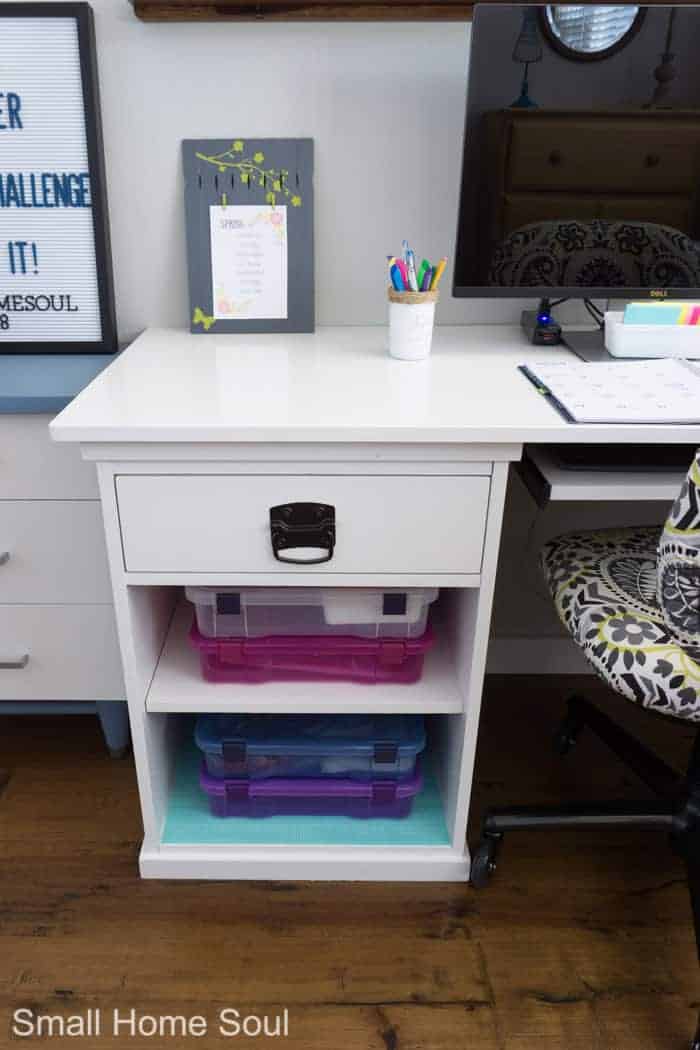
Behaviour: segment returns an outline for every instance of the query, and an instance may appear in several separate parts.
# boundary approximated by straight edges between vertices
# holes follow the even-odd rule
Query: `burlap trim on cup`
[[[437,302],[439,297],[439,290],[420,292],[407,291],[401,292],[397,291],[392,287],[388,287],[388,300],[394,303],[413,304],[425,304]]]

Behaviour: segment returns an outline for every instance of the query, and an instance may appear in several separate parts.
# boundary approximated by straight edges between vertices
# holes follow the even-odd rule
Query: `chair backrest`
[[[669,226],[639,221],[577,220],[572,218],[531,223],[512,231],[495,250],[488,279],[490,285],[510,287],[542,286],[581,287],[693,288],[700,285],[700,246],[679,230]]]
[[[699,449],[685,479],[667,520],[660,541],[657,573],[658,597],[667,627],[681,646],[689,649],[700,650],[700,453]]]

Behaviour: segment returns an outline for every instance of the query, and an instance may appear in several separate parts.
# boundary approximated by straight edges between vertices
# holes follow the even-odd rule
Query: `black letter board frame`
[[[50,0],[48,2],[0,3],[0,34],[3,19],[48,18],[72,18],[76,20],[78,39],[94,240],[95,262],[102,338],[98,341],[0,341],[0,354],[115,354],[118,349],[113,277],[105,169],[93,11],[88,3]]]
[[[313,140],[309,138],[291,139],[254,139],[235,136],[227,139],[182,141],[183,156],[190,312],[190,331],[199,334],[288,332],[313,332],[315,327],[313,198]],[[287,206],[287,318],[263,319],[222,319],[214,317],[210,222],[210,205],[274,204]]]

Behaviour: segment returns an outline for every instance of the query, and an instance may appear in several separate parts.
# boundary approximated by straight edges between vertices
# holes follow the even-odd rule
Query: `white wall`
[[[385,254],[398,249],[405,235],[423,255],[454,254],[465,101],[469,27],[460,23],[386,24],[145,24],[136,19],[127,0],[92,0],[96,21],[119,333],[126,340],[148,325],[186,326],[188,318],[180,141],[191,137],[312,136],[316,151],[316,311],[318,324],[374,324],[385,319]],[[559,633],[552,611],[537,582],[536,550],[543,535],[567,527],[560,511],[533,530],[531,503],[517,486],[511,492],[496,610],[497,633],[507,639]],[[523,302],[453,300],[450,295],[451,267],[437,316],[442,324],[517,319]],[[523,564],[529,565],[527,586],[521,586]],[[574,507],[568,520],[582,524]]]
[[[466,24],[259,24],[255,23],[145,24],[136,19],[128,0],[93,0],[96,21],[119,333],[125,340],[147,325],[186,325],[188,315],[180,142],[188,137],[311,136],[315,141],[317,320],[318,324],[380,324],[385,318],[385,257],[407,236],[421,254],[453,256],[461,162],[469,30]],[[446,276],[438,318],[444,324],[517,317],[521,304],[455,301],[449,294],[451,271]]]

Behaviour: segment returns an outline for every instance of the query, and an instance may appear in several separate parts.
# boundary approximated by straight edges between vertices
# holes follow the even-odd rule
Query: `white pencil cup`
[[[418,292],[399,292],[390,287],[388,291],[389,305],[389,352],[392,357],[403,360],[412,361],[422,360],[430,356],[434,323],[435,307],[438,297],[438,291]]]

